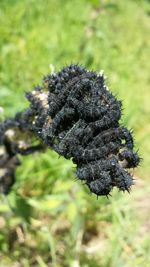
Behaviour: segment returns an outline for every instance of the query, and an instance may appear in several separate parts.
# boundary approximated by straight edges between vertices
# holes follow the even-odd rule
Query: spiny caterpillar
[[[78,65],[71,65],[62,69],[60,72],[44,77],[42,86],[38,86],[32,91],[25,94],[30,103],[30,107],[26,110],[16,114],[15,118],[6,120],[0,124],[0,181],[1,191],[6,194],[9,193],[11,187],[15,181],[15,169],[20,163],[17,154],[27,155],[36,151],[42,150],[48,147],[68,159],[72,159],[77,166],[76,171],[77,177],[89,187],[90,191],[98,195],[104,195],[108,196],[113,188],[116,187],[120,190],[129,192],[133,183],[133,176],[126,170],[138,166],[140,159],[137,153],[133,151],[134,145],[132,134],[126,127],[120,126],[119,121],[121,117],[122,102],[116,99],[105,85],[105,80],[103,75],[86,69]]]

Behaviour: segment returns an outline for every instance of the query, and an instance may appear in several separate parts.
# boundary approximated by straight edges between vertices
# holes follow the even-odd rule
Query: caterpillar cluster
[[[72,159],[76,166],[76,176],[89,187],[90,191],[98,195],[104,195],[108,196],[113,188],[116,187],[120,190],[129,192],[133,183],[133,176],[126,170],[138,166],[140,159],[137,153],[133,151],[134,145],[132,134],[126,127],[120,126],[119,121],[121,117],[122,104],[108,89],[105,84],[105,80],[103,74],[90,71],[78,65],[71,65],[64,68],[59,72],[44,77],[42,86],[38,86],[32,91],[25,94],[30,103],[29,109],[15,115],[15,119],[8,119],[0,124],[0,143],[1,147],[0,154],[0,183],[3,193],[8,193],[15,180],[15,169],[20,163],[17,154],[26,155],[45,148],[49,147],[67,159]],[[36,138],[36,146],[35,143],[35,136]]]

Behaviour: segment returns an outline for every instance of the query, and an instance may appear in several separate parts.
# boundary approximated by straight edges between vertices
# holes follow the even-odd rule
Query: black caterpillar
[[[134,168],[139,165],[140,159],[137,153],[133,151],[134,144],[131,132],[126,128],[119,125],[119,121],[121,117],[122,102],[117,100],[108,89],[105,85],[104,76],[93,71],[89,71],[78,65],[72,65],[63,68],[60,72],[44,77],[42,87],[38,86],[31,92],[25,94],[30,103],[30,107],[21,113],[17,113],[14,119],[8,119],[0,124],[0,181],[1,191],[6,194],[9,193],[11,187],[15,181],[15,169],[20,163],[17,154],[27,155],[36,151],[43,150],[48,146],[67,159],[71,158],[77,166],[76,174],[78,178],[86,183],[91,191],[97,195],[109,195],[115,185],[120,190],[129,192],[133,183],[133,176],[126,170],[129,168]]]

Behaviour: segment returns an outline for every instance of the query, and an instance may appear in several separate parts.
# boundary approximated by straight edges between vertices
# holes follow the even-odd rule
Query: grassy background
[[[30,266],[79,267],[148,267],[150,260],[150,240],[148,236],[150,225],[149,216],[150,212],[149,197],[150,189],[149,182],[150,164],[149,160],[150,148],[149,138],[150,134],[149,116],[150,112],[149,98],[150,100],[149,82],[150,64],[148,59],[149,47],[148,39],[150,10],[148,0],[105,0],[101,1],[93,0],[76,0],[72,1],[66,0],[0,0],[0,105],[5,109],[1,117],[12,116],[16,111],[24,109],[28,104],[24,97],[24,92],[32,89],[34,85],[40,83],[42,77],[50,72],[50,63],[58,70],[65,65],[74,62],[79,62],[88,68],[99,71],[103,69],[108,77],[108,85],[111,89],[124,103],[124,115],[122,121],[128,128],[133,128],[136,139],[136,147],[140,149],[140,154],[144,159],[141,166],[135,173],[137,180],[131,195],[122,194],[116,190],[112,193],[113,197],[108,200],[102,197],[97,200],[85,187],[75,180],[73,164],[61,158],[55,153],[50,151],[42,155],[29,156],[23,159],[23,165],[17,170],[17,181],[11,193],[7,198],[0,196],[0,266],[26,267]]]

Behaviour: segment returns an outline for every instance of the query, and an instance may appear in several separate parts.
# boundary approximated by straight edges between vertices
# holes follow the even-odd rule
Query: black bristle
[[[0,145],[4,147],[4,151],[0,156],[0,167],[2,174],[0,178],[0,184],[5,194],[8,193],[15,180],[15,170],[18,164],[14,159],[19,154],[26,155],[42,149],[48,146],[67,159],[71,158],[77,165],[77,169],[76,173],[78,178],[86,183],[90,190],[97,195],[104,195],[108,197],[114,186],[118,187],[120,190],[129,192],[133,183],[133,179],[126,169],[138,167],[140,160],[138,153],[133,151],[134,146],[133,133],[121,125],[119,121],[122,115],[122,101],[118,100],[108,89],[105,84],[104,76],[93,71],[89,71],[78,65],[72,64],[63,68],[60,72],[44,77],[43,82],[43,87],[37,86],[33,91],[26,93],[26,97],[30,103],[30,107],[26,110],[16,115],[14,119],[7,120],[0,124]],[[39,144],[33,145],[32,140],[32,136],[36,136]]]

